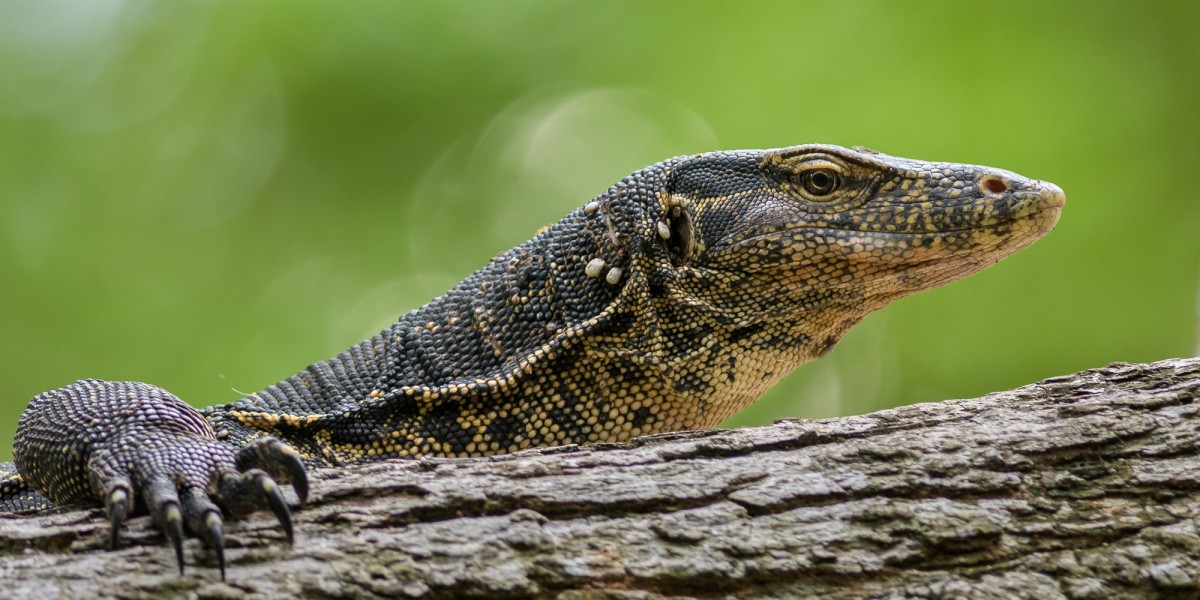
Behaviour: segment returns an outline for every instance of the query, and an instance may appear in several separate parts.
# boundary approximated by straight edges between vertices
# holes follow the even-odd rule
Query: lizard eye
[[[837,189],[840,183],[840,178],[836,172],[828,169],[815,169],[803,173],[801,177],[801,182],[807,192],[812,195],[817,197],[829,195]]]

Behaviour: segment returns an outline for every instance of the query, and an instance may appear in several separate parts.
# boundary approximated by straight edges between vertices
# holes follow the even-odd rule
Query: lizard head
[[[732,310],[726,318],[734,323],[774,316],[813,322],[813,311],[835,311],[846,329],[866,314],[895,299],[973,274],[1032,243],[1054,228],[1065,200],[1062,190],[1053,184],[984,166],[920,161],[894,157],[861,148],[853,150],[829,145],[807,145],[776,150],[714,153],[682,158],[673,167],[667,193],[659,197],[672,229],[670,255],[676,269],[708,275],[677,278],[678,291],[715,311]]]

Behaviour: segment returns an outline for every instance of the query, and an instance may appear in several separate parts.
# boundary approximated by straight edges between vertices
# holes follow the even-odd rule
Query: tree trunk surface
[[[228,577],[222,584],[211,552],[194,539],[185,542],[186,574],[179,576],[170,547],[145,516],[128,521],[120,550],[106,550],[109,527],[98,508],[0,516],[0,597],[237,598],[241,597],[646,599],[653,598],[1200,598],[1200,402],[1200,359],[1177,359],[1148,364],[1117,364],[978,398],[915,405],[858,416],[817,420],[787,420],[768,427],[662,434],[622,444],[559,447],[490,458],[399,461],[313,471],[310,503],[296,512],[297,542],[288,548],[275,518],[264,512],[226,526]]]

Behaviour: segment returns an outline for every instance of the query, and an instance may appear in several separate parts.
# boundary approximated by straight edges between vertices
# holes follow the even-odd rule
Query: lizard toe
[[[110,549],[117,549],[119,541],[119,533],[124,520],[130,511],[131,495],[129,488],[124,486],[117,486],[109,493],[104,496],[105,509],[111,523],[110,542]]]
[[[230,474],[223,478],[220,484],[219,499],[230,513],[236,515],[244,514],[265,508],[270,509],[279,521],[289,545],[294,544],[294,528],[290,510],[278,485],[270,475],[261,469],[251,469],[242,473]]]
[[[180,492],[184,518],[188,531],[199,538],[215,553],[222,580],[224,582],[226,566],[224,548],[223,524],[221,511],[204,490],[194,486],[187,488]]]
[[[222,521],[219,514],[212,512],[208,512],[206,518],[206,538],[210,547],[214,550],[218,563],[222,582],[226,581],[226,562],[224,550],[224,540],[222,526]]]
[[[265,472],[278,483],[290,483],[299,498],[301,506],[307,501],[309,487],[306,470],[299,454],[295,449],[274,437],[264,437],[253,442],[238,451],[236,461],[239,470],[246,471],[253,469],[260,469]]]
[[[156,476],[145,483],[142,491],[148,511],[156,525],[166,534],[174,549],[180,574],[184,574],[184,561],[182,544],[184,529],[183,515],[180,506],[180,498],[172,481],[164,476]]]

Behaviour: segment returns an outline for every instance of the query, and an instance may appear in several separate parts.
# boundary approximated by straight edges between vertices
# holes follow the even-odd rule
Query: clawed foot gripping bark
[[[296,544],[288,548],[269,512],[229,523],[225,531],[228,580],[222,584],[216,557],[196,538],[183,542],[190,575],[179,577],[166,541],[147,516],[128,520],[120,550],[107,551],[109,527],[101,509],[0,516],[0,596],[205,598],[298,596],[322,598],[720,598],[821,596],[835,598],[1193,598],[1200,589],[1200,358],[1137,365],[1118,364],[979,398],[923,404],[854,417],[786,421],[760,428],[663,434],[621,444],[551,448],[489,458],[398,461],[312,471],[309,505],[296,513]]]

